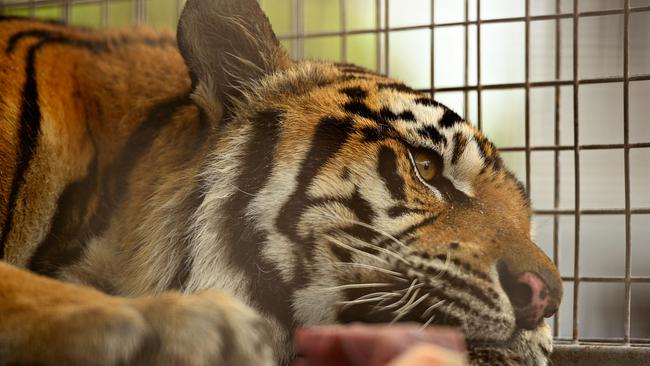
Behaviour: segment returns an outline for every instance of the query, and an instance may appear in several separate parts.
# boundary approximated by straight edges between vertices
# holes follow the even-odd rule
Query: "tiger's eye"
[[[425,150],[418,150],[413,156],[416,167],[422,179],[426,181],[431,181],[439,175],[440,171],[439,163],[437,157],[433,152]]]

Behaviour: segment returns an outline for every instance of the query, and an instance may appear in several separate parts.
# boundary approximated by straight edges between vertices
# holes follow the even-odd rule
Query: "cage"
[[[312,58],[355,63],[395,77],[448,105],[480,128],[498,145],[508,166],[521,178],[532,198],[538,243],[560,268],[566,292],[561,309],[551,321],[556,344],[555,364],[630,365],[647,363],[650,358],[650,117],[650,0],[260,0],[282,42],[295,59]],[[173,27],[185,1],[181,0],[0,0],[0,13],[58,19],[83,26],[118,26],[143,22],[158,27]]]

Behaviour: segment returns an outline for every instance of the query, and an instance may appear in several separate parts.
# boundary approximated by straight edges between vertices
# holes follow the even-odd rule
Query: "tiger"
[[[176,34],[142,27],[92,30],[51,22],[3,16],[0,25],[0,365],[290,365],[296,356],[293,335],[296,328],[349,323],[391,324],[399,322],[456,327],[465,335],[470,365],[547,365],[552,349],[551,331],[543,319],[556,313],[563,293],[558,269],[531,238],[531,205],[524,186],[505,166],[495,145],[478,129],[439,102],[397,80],[355,65],[312,60],[293,61],[282,47],[256,0],[188,0],[181,14]]]

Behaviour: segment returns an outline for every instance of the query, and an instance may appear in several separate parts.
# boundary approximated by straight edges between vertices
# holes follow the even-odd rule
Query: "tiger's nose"
[[[524,272],[513,276],[503,266],[499,271],[500,278],[502,285],[512,304],[516,319],[517,326],[526,329],[535,329],[545,317],[549,317],[556,313],[558,309],[560,301],[557,289],[550,288],[542,278],[537,273],[531,272]]]

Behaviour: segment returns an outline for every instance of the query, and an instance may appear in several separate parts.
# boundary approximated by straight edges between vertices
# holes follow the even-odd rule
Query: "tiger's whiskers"
[[[344,243],[338,239],[330,235],[326,234],[324,237],[329,241],[343,248],[348,250],[371,258],[379,261],[386,264],[390,263],[386,260],[376,255],[362,251],[349,245]]]
[[[412,264],[401,255],[397,253],[386,248],[380,247],[375,244],[367,242],[357,237],[348,234],[342,233],[344,235],[348,238],[353,240],[358,243],[364,246],[372,248],[378,251],[386,254],[402,262],[407,265]]]
[[[349,284],[323,288],[323,290],[328,291],[347,289],[371,288],[378,287],[385,287],[392,286],[395,284],[389,283],[360,283],[356,284]]]
[[[357,220],[347,218],[343,218],[344,221],[367,228],[389,239],[390,239],[401,247],[409,251],[411,250],[407,245],[392,235],[382,230],[377,228],[373,225],[368,224]]]
[[[368,264],[359,263],[353,262],[334,262],[335,265],[340,266],[347,266],[365,268],[373,270],[387,274],[395,277],[400,280],[406,280],[403,275],[403,274],[398,272],[375,266]]]
[[[447,301],[443,300],[441,300],[436,303],[432,305],[424,311],[422,315],[425,317],[429,315],[428,314],[437,308],[443,305]]]

